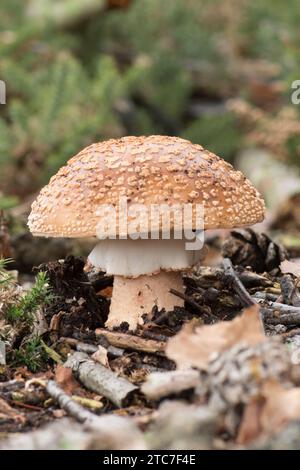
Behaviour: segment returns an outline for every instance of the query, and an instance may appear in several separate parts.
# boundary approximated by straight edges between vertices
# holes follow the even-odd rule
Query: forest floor
[[[43,264],[36,269],[36,280],[24,275],[18,284],[7,264],[0,268],[0,309],[1,313],[0,364],[0,448],[155,449],[294,448],[298,445],[300,433],[300,294],[298,287],[300,268],[296,250],[292,253],[268,236],[248,229],[228,233],[222,238],[214,233],[207,238],[206,259],[190,273],[185,275],[185,307],[169,312],[153,309],[135,333],[130,332],[126,323],[112,331],[105,328],[113,282],[112,278],[86,268],[82,258],[68,256],[63,260]]]

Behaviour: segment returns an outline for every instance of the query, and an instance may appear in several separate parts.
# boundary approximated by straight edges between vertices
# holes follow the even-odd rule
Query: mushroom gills
[[[106,272],[107,275],[115,275],[129,277],[137,277],[143,275],[151,275],[162,270],[169,271],[179,271],[187,269],[197,263],[202,258],[202,251],[185,250],[186,239],[141,239],[133,240],[128,238],[126,239],[107,239],[99,241],[89,256],[90,263],[95,266]]]

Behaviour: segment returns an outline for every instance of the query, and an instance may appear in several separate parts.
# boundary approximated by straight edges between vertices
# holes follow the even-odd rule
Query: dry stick
[[[274,301],[276,302],[278,298],[278,295],[272,294],[267,292],[263,292],[257,291],[259,292],[254,292],[256,293],[251,296],[256,300],[261,300]]]
[[[13,380],[8,381],[4,382],[0,382],[0,392],[4,392],[2,391],[9,392],[19,390],[24,388],[25,384],[26,383],[22,380],[13,379]]]
[[[101,410],[104,406],[104,404],[100,401],[76,395],[72,395],[72,400],[73,400],[77,403],[85,407],[95,411]]]
[[[223,266],[225,271],[225,275],[230,282],[232,286],[232,287],[240,299],[242,303],[245,307],[248,307],[257,304],[256,300],[251,297],[251,296],[246,289],[237,275],[234,270],[230,259],[228,258],[224,258],[223,262]]]
[[[244,286],[248,287],[248,288],[261,286],[262,287],[268,287],[272,286],[272,282],[268,279],[262,275],[255,273],[247,271],[243,271],[238,273],[237,274],[237,275],[240,280],[243,284]]]
[[[165,342],[161,341],[146,339],[136,335],[129,334],[106,330],[102,328],[95,329],[95,335],[105,337],[110,344],[117,347],[124,349],[144,352],[163,355],[165,350]]]
[[[86,353],[75,352],[66,362],[63,366],[71,368],[83,385],[88,389],[106,397],[107,398],[118,407],[122,407],[127,405],[129,400],[132,395],[138,388],[130,382],[124,378],[118,377],[115,373],[98,363],[95,363]]]
[[[35,405],[33,405],[26,403],[21,402],[14,400],[9,400],[9,404],[18,407],[28,409],[32,411],[39,411],[37,412],[43,411],[43,408]]]
[[[93,354],[94,353],[98,350],[98,346],[97,345],[81,342],[81,341],[74,338],[62,337],[59,340],[59,342],[64,342],[68,344],[74,348],[76,348],[77,351],[82,352],[89,354]],[[120,357],[123,355],[124,351],[123,349],[115,347],[111,345],[106,348],[108,353],[109,354],[114,357]]]
[[[275,325],[280,324],[287,325],[296,324],[300,324],[300,308],[287,305],[275,302],[269,302],[267,307],[262,307],[261,312],[263,315],[263,320],[268,323]],[[234,270],[231,262],[228,258],[224,258],[223,264],[225,269],[225,273],[231,279],[232,285],[235,291],[245,306],[264,303],[265,299],[253,298],[247,291],[239,279]],[[273,310],[278,310],[285,313],[278,318],[274,317],[274,313]],[[268,316],[272,314],[272,317]]]
[[[178,291],[172,288],[170,289],[170,293],[171,293],[184,300],[185,300],[185,302],[189,304],[197,310],[201,314],[206,317],[208,317],[212,314],[210,312],[209,314],[205,307],[202,306],[185,294]]]
[[[300,335],[300,328],[296,328],[294,329],[293,329],[287,332],[282,333],[281,336],[281,337],[286,338],[292,338],[293,336]]]
[[[145,449],[146,447],[142,434],[132,420],[126,417],[116,416],[109,414],[103,416],[99,416],[84,408],[69,397],[55,382],[50,380],[46,384],[46,391],[59,405],[63,409],[71,416],[83,425],[83,431],[95,431],[98,438],[104,449]]]
[[[91,354],[95,353],[98,349],[97,345],[86,343],[84,343],[79,340],[74,338],[64,337],[60,337],[58,341],[60,343],[65,343],[69,345],[73,348],[75,348],[79,351],[84,353]]]
[[[170,338],[169,337],[160,333],[154,332],[156,331],[151,331],[150,327],[154,325],[155,326],[157,325],[156,321],[154,322],[150,322],[145,325],[144,326],[142,332],[143,337],[148,338],[152,340],[158,341],[162,341],[164,342],[168,340]]]
[[[59,404],[60,408],[64,409],[67,413],[78,421],[82,423],[88,421],[93,421],[98,418],[92,413],[84,408],[73,400],[57,385],[55,381],[49,380],[46,385],[46,390],[49,395]]]
[[[208,320],[212,318],[213,318],[218,321],[218,317],[210,311],[209,307],[202,306],[190,297],[176,290],[171,288],[170,292],[179,297],[183,299],[187,303],[199,311],[199,312],[203,317],[204,318]]]
[[[292,313],[280,315],[279,317],[274,316],[274,314],[272,310],[267,308],[261,308],[262,312],[264,316],[264,321],[269,324],[276,325],[280,324],[288,326],[295,325],[300,325],[300,312],[296,313]]]
[[[257,299],[258,303],[262,305],[261,310],[265,322],[269,324],[275,325],[282,324],[287,326],[294,325],[300,325],[300,307],[296,307],[276,302],[270,302],[266,303],[263,299]],[[276,311],[280,313],[278,316],[274,315]]]
[[[261,299],[257,299],[259,304],[263,304],[264,308],[268,309],[269,311],[274,310],[284,314],[293,314],[297,315],[297,313],[300,319],[300,307],[296,307],[276,302],[268,302],[265,306],[265,302]]]
[[[186,390],[194,388],[199,384],[200,380],[200,375],[198,371],[194,370],[174,370],[176,371],[162,372],[154,372],[149,375],[146,382],[142,385],[142,392],[149,398],[155,400],[171,395],[177,394]]]
[[[291,304],[296,307],[300,307],[300,295],[297,287],[293,281],[292,276],[288,274],[286,274],[281,278],[280,285],[283,299],[283,303],[287,304]]]

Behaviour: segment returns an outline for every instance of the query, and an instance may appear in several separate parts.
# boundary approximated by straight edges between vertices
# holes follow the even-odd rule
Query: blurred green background
[[[83,147],[95,141],[131,134],[151,134],[156,133],[183,136],[206,147],[233,162],[244,148],[266,149],[273,157],[300,167],[300,133],[299,106],[291,105],[291,82],[300,77],[300,10],[298,1],[259,0],[0,0],[0,79],[5,81],[7,88],[7,105],[0,105],[0,207],[8,209],[30,199],[58,168]],[[256,153],[249,157],[256,164]]]

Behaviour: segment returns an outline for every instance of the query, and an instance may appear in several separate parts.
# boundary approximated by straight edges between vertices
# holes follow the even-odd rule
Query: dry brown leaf
[[[298,262],[294,262],[286,260],[284,260],[280,265],[280,269],[283,274],[292,274],[297,277],[300,277],[300,263]]]
[[[55,418],[60,419],[67,415],[66,411],[61,409],[56,409],[52,411],[52,414]]]
[[[237,443],[243,445],[255,440],[268,437],[279,431],[284,425],[293,420],[300,418],[300,387],[287,389],[283,387],[279,382],[268,380],[263,386],[262,393],[260,398],[255,399],[246,406],[239,429],[237,439]]]
[[[260,399],[255,399],[247,404],[244,410],[242,419],[239,427],[237,439],[236,440],[237,444],[243,445],[248,443],[254,440],[259,437],[262,431],[261,425],[260,418],[261,413],[264,402]]]
[[[1,398],[0,399],[0,422],[2,421],[4,422],[8,420],[13,421],[17,423],[23,424],[26,422],[27,418],[21,413],[15,411],[6,401]]]
[[[55,370],[55,379],[57,383],[64,391],[66,393],[71,395],[74,391],[80,387],[79,383],[76,381],[74,377],[71,369],[58,364]]]
[[[263,388],[263,395],[266,400],[260,419],[263,432],[268,434],[272,434],[278,431],[278,429],[290,421],[300,418],[300,388],[298,387],[287,389],[285,388],[277,382],[272,382],[268,381]]]
[[[98,345],[98,350],[94,353],[91,355],[92,359],[104,366],[108,368],[109,368],[108,354],[107,349],[100,345]]]
[[[242,315],[237,317],[231,321],[223,321],[213,325],[207,325],[194,327],[191,323],[185,325],[177,335],[169,340],[166,349],[166,353],[168,357],[176,362],[178,368],[182,368],[197,367],[201,369],[206,369],[213,354],[223,352],[239,342],[243,342],[249,345],[254,345],[259,343],[265,339],[265,337],[259,314],[259,307],[255,305],[244,311]]]

